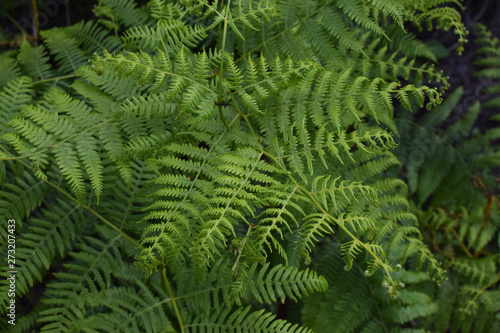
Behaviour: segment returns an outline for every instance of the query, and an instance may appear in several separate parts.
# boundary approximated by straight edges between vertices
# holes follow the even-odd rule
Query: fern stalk
[[[219,69],[219,83],[218,104],[219,114],[227,130],[231,130],[229,125],[223,113],[222,108],[223,98],[222,100],[223,89],[222,85],[223,81],[224,65],[224,57],[226,38],[227,31],[228,17],[230,10],[230,6],[231,0],[228,0],[226,10],[226,14],[224,18],[223,35],[222,33],[221,59]],[[224,1],[221,2],[221,7],[224,7]]]
[[[185,331],[183,322],[182,317],[178,308],[177,303],[175,298],[171,287],[167,277],[166,271],[166,267],[162,264],[160,266],[162,281],[163,286],[172,301],[172,303],[178,322],[179,326],[181,330],[181,333],[184,333]]]
[[[31,2],[33,13],[33,20],[34,36],[35,38],[39,38],[39,26],[38,7],[36,1],[37,0],[31,0]]]

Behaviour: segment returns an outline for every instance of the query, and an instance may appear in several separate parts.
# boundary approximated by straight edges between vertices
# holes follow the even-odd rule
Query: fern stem
[[[378,318],[385,333],[389,333],[390,332],[388,328],[385,320],[380,307],[376,306],[375,308]],[[373,286],[369,283],[366,284],[366,285],[372,297],[372,299],[376,299],[376,294],[373,289]],[[363,274],[363,270],[357,265],[356,265],[360,274]],[[338,240],[336,241],[340,243]]]
[[[82,207],[91,213],[107,225],[117,232],[122,236],[128,240],[135,246],[142,251],[143,247],[131,237],[127,234],[122,231],[122,229],[117,227],[111,222],[105,218],[88,206],[83,205]],[[72,199],[75,201],[78,199],[74,198]]]
[[[221,105],[217,106],[219,107],[219,114],[227,130],[229,131],[231,130],[230,126],[227,121],[224,115],[222,110],[222,106]]]
[[[5,15],[10,22],[17,28],[18,28],[21,33],[25,36],[27,35],[27,33],[21,25],[11,16],[7,13],[5,13]],[[10,43],[14,43],[14,40],[13,42]]]
[[[157,303],[152,304],[141,312],[137,312],[134,316],[130,318],[126,321],[119,327],[112,332],[121,332],[121,327],[123,327],[134,319],[138,317],[143,313],[147,312],[153,308],[158,307],[165,304],[169,302],[174,302],[175,300],[179,300],[197,296],[198,295],[219,291],[229,288],[233,285],[231,284],[224,284],[217,287],[200,290],[192,293],[183,295],[178,297],[170,297],[163,300]],[[184,329],[187,327],[192,327],[195,325],[183,324]]]
[[[231,129],[222,111],[222,105],[223,100],[222,95],[223,89],[222,85],[223,81],[224,59],[225,45],[226,41],[227,29],[228,19],[228,15],[230,11],[229,8],[231,0],[229,0],[227,6],[228,9],[224,18],[224,23],[222,40],[221,53],[221,59],[219,69],[218,100],[219,106],[219,113],[222,120],[224,124],[228,131]]]
[[[175,299],[174,295],[168,280],[166,273],[166,268],[162,263],[161,265],[161,269],[162,283],[165,290],[169,296],[172,302],[177,319],[182,333],[186,332],[185,331],[183,321],[176,302]]]
[[[241,246],[239,246],[237,250],[238,254],[238,255],[234,264],[231,270],[231,274],[233,275],[236,270],[240,259],[245,247],[247,239],[248,239],[251,233],[252,229],[254,225],[250,224],[248,229]]]
[[[31,4],[33,9],[33,25],[34,23],[33,32],[33,36],[36,38],[38,38],[39,34],[39,24],[38,9],[37,5],[36,0],[31,0]]]
[[[55,77],[44,79],[32,82],[34,83],[32,84],[38,84],[53,81],[57,81],[66,79],[79,77],[79,75],[77,74],[69,74],[71,75],[67,75]]]
[[[470,252],[466,246],[463,242],[458,234],[454,228],[451,228],[450,231],[458,241],[460,245],[464,251],[467,256],[471,259],[474,259],[474,257]]]

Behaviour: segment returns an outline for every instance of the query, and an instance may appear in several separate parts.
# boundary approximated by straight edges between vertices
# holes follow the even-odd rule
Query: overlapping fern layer
[[[424,181],[407,171],[410,187],[391,173],[401,163],[393,152],[399,124],[392,119],[396,104],[411,110],[414,104],[429,109],[441,102],[441,94],[448,86],[445,75],[426,63],[436,61],[432,52],[405,28],[408,23],[421,27],[453,28],[462,45],[467,33],[460,21],[456,1],[226,1],[152,1],[140,8],[131,0],[100,0],[94,10],[100,21],[43,31],[37,48],[24,41],[16,51],[0,54],[0,113],[0,211],[3,219],[16,219],[16,252],[18,319],[11,331],[88,332],[320,332],[337,325],[340,331],[410,330],[408,324],[438,313],[438,308],[427,293],[405,288],[405,284],[424,283],[431,278],[443,282],[447,275],[426,244],[408,199]],[[276,305],[304,299],[300,323],[277,315]],[[5,312],[8,285],[4,281],[0,288],[0,302]],[[2,223],[2,254],[6,257],[7,225]],[[445,118],[447,104],[432,114]],[[418,192],[423,202],[435,188]],[[321,311],[335,307],[334,317]]]

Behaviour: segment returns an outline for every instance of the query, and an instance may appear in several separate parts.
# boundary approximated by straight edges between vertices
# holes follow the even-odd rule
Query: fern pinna
[[[54,332],[217,332],[224,331],[303,332],[324,330],[311,319],[311,307],[319,292],[330,291],[342,279],[363,279],[367,289],[353,290],[353,298],[376,293],[372,301],[386,303],[400,317],[390,324],[398,331],[410,321],[431,314],[435,308],[424,310],[425,296],[402,290],[406,283],[416,282],[422,267],[440,282],[446,275],[423,241],[410,207],[405,182],[386,176],[387,170],[400,164],[394,153],[394,103],[410,108],[412,101],[427,109],[441,102],[441,93],[447,86],[446,76],[421,59],[435,60],[429,49],[412,35],[405,38],[405,22],[455,29],[462,44],[466,34],[453,1],[289,1],[151,1],[141,8],[131,0],[101,0],[94,10],[100,20],[41,32],[42,44],[36,48],[24,41],[17,52],[1,54],[2,71],[8,74],[1,82],[0,115],[2,119],[0,163],[2,217],[18,221],[18,300],[23,303],[14,330]],[[278,317],[275,304],[304,299],[303,326]],[[366,329],[385,327],[386,323],[366,316],[376,305],[359,318]],[[418,310],[414,315],[400,314],[401,303]],[[324,250],[323,262],[333,268],[314,271]],[[6,249],[7,227],[2,227],[2,249]],[[8,304],[7,292],[1,292],[1,303]],[[431,86],[421,85],[425,77]]]

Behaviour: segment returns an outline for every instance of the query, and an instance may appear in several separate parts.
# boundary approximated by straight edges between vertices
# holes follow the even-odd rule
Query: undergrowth
[[[437,331],[488,332],[500,330],[499,258],[498,141],[500,133],[496,125],[484,133],[473,125],[485,107],[499,108],[498,98],[472,105],[458,121],[448,121],[462,94],[460,87],[450,87],[446,74],[438,69],[436,55],[408,28],[453,30],[461,53],[468,35],[459,15],[460,2],[452,0],[220,1],[183,1],[153,0],[141,7],[132,0],[99,0],[93,10],[97,19],[40,31],[39,37],[27,36],[0,54],[0,173],[1,257],[6,259],[2,276],[8,278],[15,269],[15,297],[9,296],[10,280],[4,278],[0,285],[1,313],[9,319],[7,306],[15,300],[15,319],[0,321],[1,330],[12,332],[409,332]],[[480,25],[476,28],[479,75],[493,79],[486,93],[499,94],[500,49],[497,41]]]

